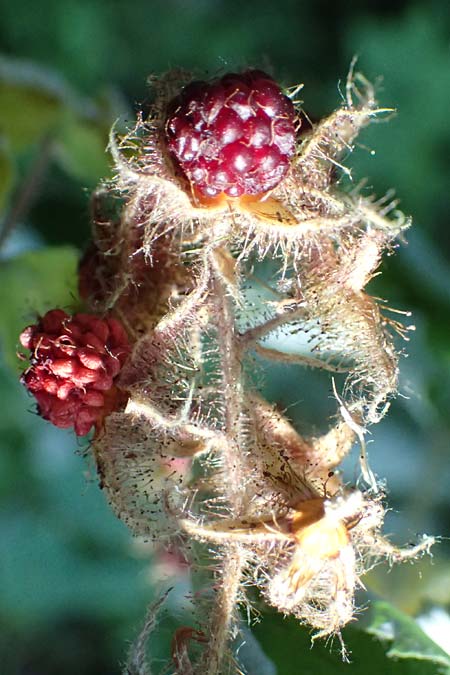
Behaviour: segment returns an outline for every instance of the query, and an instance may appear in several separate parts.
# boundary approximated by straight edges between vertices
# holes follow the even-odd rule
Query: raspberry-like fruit
[[[262,194],[275,187],[285,175],[295,148],[295,111],[292,103],[270,76],[259,70],[250,70],[239,74],[229,74],[213,82],[196,81],[186,86],[176,98],[169,104],[166,125],[166,139],[170,154],[197,194],[209,198],[217,197],[221,192],[230,197]]]
[[[37,324],[28,326],[20,335],[20,342],[23,347],[31,351],[30,366],[22,375],[21,381],[37,400],[39,414],[59,428],[68,428],[73,426],[77,435],[82,436],[89,432],[93,425],[97,425],[113,407],[118,392],[112,383],[119,372],[130,349],[127,336],[121,324],[114,318],[101,319],[92,315],[80,313],[71,316],[58,308],[46,313]]]

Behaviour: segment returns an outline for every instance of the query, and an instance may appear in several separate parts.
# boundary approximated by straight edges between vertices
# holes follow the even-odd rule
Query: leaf
[[[15,167],[10,154],[4,144],[0,141],[0,214],[4,211],[11,191],[14,183],[15,173]]]
[[[38,314],[42,314],[54,307],[66,308],[75,304],[77,296],[77,275],[78,253],[73,247],[51,247],[29,252],[3,262],[0,267],[0,306],[2,310],[2,321],[0,325],[0,335],[1,345],[8,363],[13,366],[17,364],[16,354],[19,334],[27,324],[32,323]]]
[[[103,125],[94,120],[90,120],[68,113],[58,135],[56,158],[64,170],[78,180],[93,187],[110,172],[109,159],[106,149],[111,121],[108,117]]]
[[[376,639],[379,637],[354,627],[347,627],[343,632],[343,639],[349,654],[350,663],[343,662],[341,658],[341,646],[337,638],[326,643],[323,641],[311,642],[311,633],[292,618],[283,618],[281,614],[263,614],[262,621],[253,627],[252,631],[266,654],[277,666],[277,675],[345,675],[377,675],[384,673],[391,675],[436,675],[448,672],[435,669],[437,665],[442,666],[444,662],[430,659],[422,660],[421,655],[413,657],[402,652],[403,658],[398,659],[399,654],[391,652],[386,646],[386,642]],[[414,626],[414,634],[422,635],[424,640],[430,642],[442,655],[442,651],[426,637],[412,619],[408,619]],[[252,672],[248,675],[258,675]]]
[[[127,534],[120,529],[120,524],[107,512],[100,493],[89,500],[85,499],[86,505],[103,511],[103,523],[111,531],[115,525],[115,537],[110,539],[110,552],[104,542],[98,542],[79,526],[71,516],[69,506],[77,500],[83,487],[78,484],[78,492],[73,491],[75,486],[66,481],[65,513],[57,518],[50,513],[35,514],[30,510],[17,514],[11,507],[0,519],[0,527],[4,549],[0,569],[5,586],[0,605],[1,613],[21,624],[35,624],[56,618],[65,612],[94,615],[106,617],[117,616],[124,618],[144,610],[143,604],[146,595],[152,591],[141,574],[143,561],[133,559],[125,549]],[[109,555],[111,550],[115,550],[115,557]],[[117,550],[118,543],[122,543],[122,549]]]
[[[57,125],[63,110],[71,96],[65,83],[51,73],[30,63],[2,58],[0,62],[0,132],[7,138],[13,150],[20,150],[36,142]]]
[[[389,640],[391,643],[386,656],[401,659],[417,659],[431,662],[450,670],[450,656],[425,634],[419,626],[413,619],[386,602],[378,601],[372,604],[370,613],[372,618],[367,631],[382,640]]]
[[[0,130],[15,152],[22,151],[37,143],[46,135],[55,140],[56,156],[64,170],[77,179],[91,187],[107,174],[109,162],[106,152],[109,129],[115,118],[124,112],[125,107],[109,95],[94,101],[90,99],[84,99],[71,89],[67,83],[51,71],[24,61],[0,58]]]
[[[446,112],[450,104],[450,75],[446,21],[437,21],[434,10],[427,3],[409,4],[402,15],[394,16],[382,22],[373,20],[367,15],[361,15],[352,23],[346,38],[349,60],[354,53],[361,53],[361,69],[371,77],[383,76],[383,87],[380,96],[381,103],[398,109],[398,115],[381,129],[375,125],[369,128],[364,138],[364,144],[376,150],[375,157],[365,151],[358,154],[354,165],[355,175],[370,176],[378,192],[393,185],[402,201],[402,208],[413,213],[415,219],[423,222],[429,230],[435,220],[442,218],[442,196],[446,194],[449,178],[448,149],[450,141],[450,129]]]
[[[244,669],[245,673],[261,675],[278,675],[275,666],[272,662],[266,655],[250,629],[245,626],[241,626],[239,633],[238,640],[240,644],[238,649],[237,660]]]

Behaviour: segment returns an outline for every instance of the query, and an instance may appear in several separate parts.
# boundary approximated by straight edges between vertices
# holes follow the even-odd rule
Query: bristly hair
[[[133,349],[120,374],[119,385],[128,395],[126,406],[110,415],[92,443],[102,485],[115,512],[136,534],[178,547],[192,564],[199,562],[192,541],[206,542],[214,562],[209,584],[216,592],[203,594],[195,626],[183,627],[174,637],[173,667],[176,674],[214,675],[234,669],[230,645],[238,627],[237,607],[250,583],[259,587],[268,603],[314,628],[316,637],[335,635],[356,615],[354,596],[364,572],[381,559],[401,560],[429,550],[431,537],[405,553],[391,546],[381,534],[384,515],[383,494],[363,454],[366,427],[381,420],[398,388],[398,356],[392,332],[405,336],[406,328],[386,316],[381,302],[365,289],[377,271],[384,253],[393,251],[395,239],[410,225],[390,196],[378,201],[360,188],[344,191],[338,178],[351,173],[343,164],[361,130],[390,110],[377,106],[374,88],[352,65],[342,106],[324,120],[304,127],[305,111],[296,103],[299,132],[296,151],[286,175],[275,188],[256,198],[221,198],[201,204],[190,184],[176,170],[165,143],[166,107],[189,77],[180,71],[152,80],[156,99],[147,117],[139,116],[133,129],[121,138],[112,130],[110,144],[116,176],[93,196],[93,246],[81,264],[82,295],[93,310],[116,314],[127,328]],[[262,359],[261,371],[278,361],[328,371],[337,409],[324,434],[301,435],[285,414],[263,396],[249,376],[255,353]],[[361,444],[361,476],[356,487],[344,484],[338,468],[356,440]],[[253,305],[248,288],[261,261],[270,261],[275,273]],[[343,390],[338,392],[332,373],[346,373]],[[285,350],[279,338],[288,336],[292,348]]]

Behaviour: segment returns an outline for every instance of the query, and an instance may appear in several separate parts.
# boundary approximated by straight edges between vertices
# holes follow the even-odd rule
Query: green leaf
[[[1,345],[8,363],[13,366],[17,364],[16,354],[19,334],[27,324],[34,322],[36,316],[56,307],[66,308],[75,305],[77,296],[77,276],[78,252],[74,247],[51,247],[32,251],[0,263],[0,306],[2,310],[2,320],[0,326],[0,335]]]
[[[109,159],[106,149],[109,134],[110,120],[106,119],[104,126],[93,120],[87,120],[70,113],[66,117],[58,135],[56,158],[66,172],[78,180],[90,186],[94,186],[109,173]]]
[[[277,672],[274,664],[266,655],[250,629],[245,626],[241,626],[238,637],[238,648],[237,661],[244,669],[245,673],[261,675],[276,675]]]
[[[54,129],[60,119],[63,110],[70,96],[65,83],[61,81],[51,73],[30,63],[1,58],[0,63],[0,131],[7,139],[14,150],[20,150],[38,141],[47,133]]]
[[[441,201],[447,190],[449,178],[448,149],[450,141],[450,129],[446,113],[450,104],[450,75],[447,28],[444,21],[436,21],[436,13],[428,3],[409,3],[402,14],[382,21],[375,21],[366,14],[360,15],[350,26],[346,41],[349,60],[356,53],[361,53],[361,62],[357,65],[370,78],[383,76],[383,85],[380,102],[398,110],[398,115],[386,125],[373,125],[365,132],[362,143],[376,151],[375,157],[365,151],[352,158],[355,175],[368,176],[378,192],[393,185],[402,201],[402,208],[427,225],[427,229],[438,226],[442,211]]]
[[[386,602],[378,601],[371,605],[371,621],[367,631],[382,640],[387,640],[391,643],[386,653],[390,658],[407,659],[416,659],[428,661],[447,668],[450,673],[450,656],[428,637],[414,620]]]
[[[5,146],[5,144],[0,141],[0,214],[4,211],[8,201],[8,199],[14,183],[15,173],[15,167],[13,163],[11,155]]]
[[[263,615],[261,622],[251,629],[267,656],[275,663],[278,675],[345,675],[379,675],[384,672],[393,675],[436,675],[447,672],[442,650],[426,637],[412,619],[408,619],[414,625],[414,632],[407,622],[402,624],[407,635],[409,630],[415,634],[419,646],[419,635],[423,636],[424,644],[430,642],[439,654],[436,660],[432,658],[423,659],[420,651],[414,656],[403,653],[401,649],[394,653],[384,639],[380,641],[379,636],[354,627],[347,627],[343,632],[343,639],[349,654],[350,663],[343,662],[341,658],[341,646],[337,638],[328,641],[318,640],[312,644],[310,631],[300,625],[298,621],[292,618],[284,618],[279,614]],[[433,652],[428,644],[428,656]],[[258,675],[252,672],[248,675]]]
[[[0,134],[4,135],[14,152],[20,152],[37,143],[44,137],[49,136],[55,141],[56,157],[63,169],[78,180],[90,187],[95,184],[108,173],[109,160],[106,151],[110,126],[119,113],[125,110],[111,97],[105,96],[97,101],[84,99],[71,89],[65,81],[50,71],[31,63],[0,58]]]

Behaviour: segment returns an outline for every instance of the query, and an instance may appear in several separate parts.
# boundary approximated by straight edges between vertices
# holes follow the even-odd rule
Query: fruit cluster
[[[73,426],[77,435],[82,436],[89,432],[92,426],[99,424],[110,407],[114,389],[114,382],[129,352],[128,338],[121,324],[114,318],[103,319],[87,314],[79,313],[71,316],[59,308],[48,312],[34,325],[27,326],[20,336],[20,344],[31,352],[30,366],[22,375],[22,382],[37,400],[39,414],[59,428],[67,428]]]
[[[365,438],[367,427],[383,418],[398,387],[398,356],[391,329],[403,336],[408,329],[384,314],[382,303],[364,290],[383,257],[409,223],[393,201],[364,196],[358,189],[342,195],[336,173],[362,129],[385,109],[377,109],[373,86],[352,68],[345,88],[346,100],[335,112],[317,123],[308,123],[304,114],[268,75],[255,69],[205,82],[196,81],[179,90],[179,72],[155,81],[156,101],[125,136],[111,135],[110,146],[115,165],[111,182],[102,184],[92,198],[93,242],[79,266],[79,291],[88,312],[72,315],[55,308],[23,331],[19,341],[32,355],[21,381],[36,398],[40,415],[60,428],[73,427],[79,436],[96,429],[91,445],[101,484],[115,513],[136,534],[161,546],[175,551],[174,575],[182,574],[181,560],[197,569],[204,557],[195,541],[206,545],[211,568],[192,600],[194,626],[181,626],[175,631],[171,664],[164,672],[210,674],[230,672],[240,619],[237,608],[250,584],[256,585],[269,604],[315,629],[315,637],[338,636],[346,659],[340,629],[354,619],[360,576],[382,558],[400,562],[428,552],[435,539],[426,536],[405,551],[392,546],[381,533],[385,511],[382,490],[367,461]],[[330,374],[337,413],[318,436],[307,434],[309,406],[296,405],[308,392],[273,390],[261,385],[271,366],[347,374],[341,394]],[[151,607],[143,630],[131,651],[126,672],[147,672],[144,647],[161,601]],[[361,476],[354,487],[344,481],[339,467],[358,440]],[[295,403],[295,416],[304,433],[297,430],[286,412]]]

